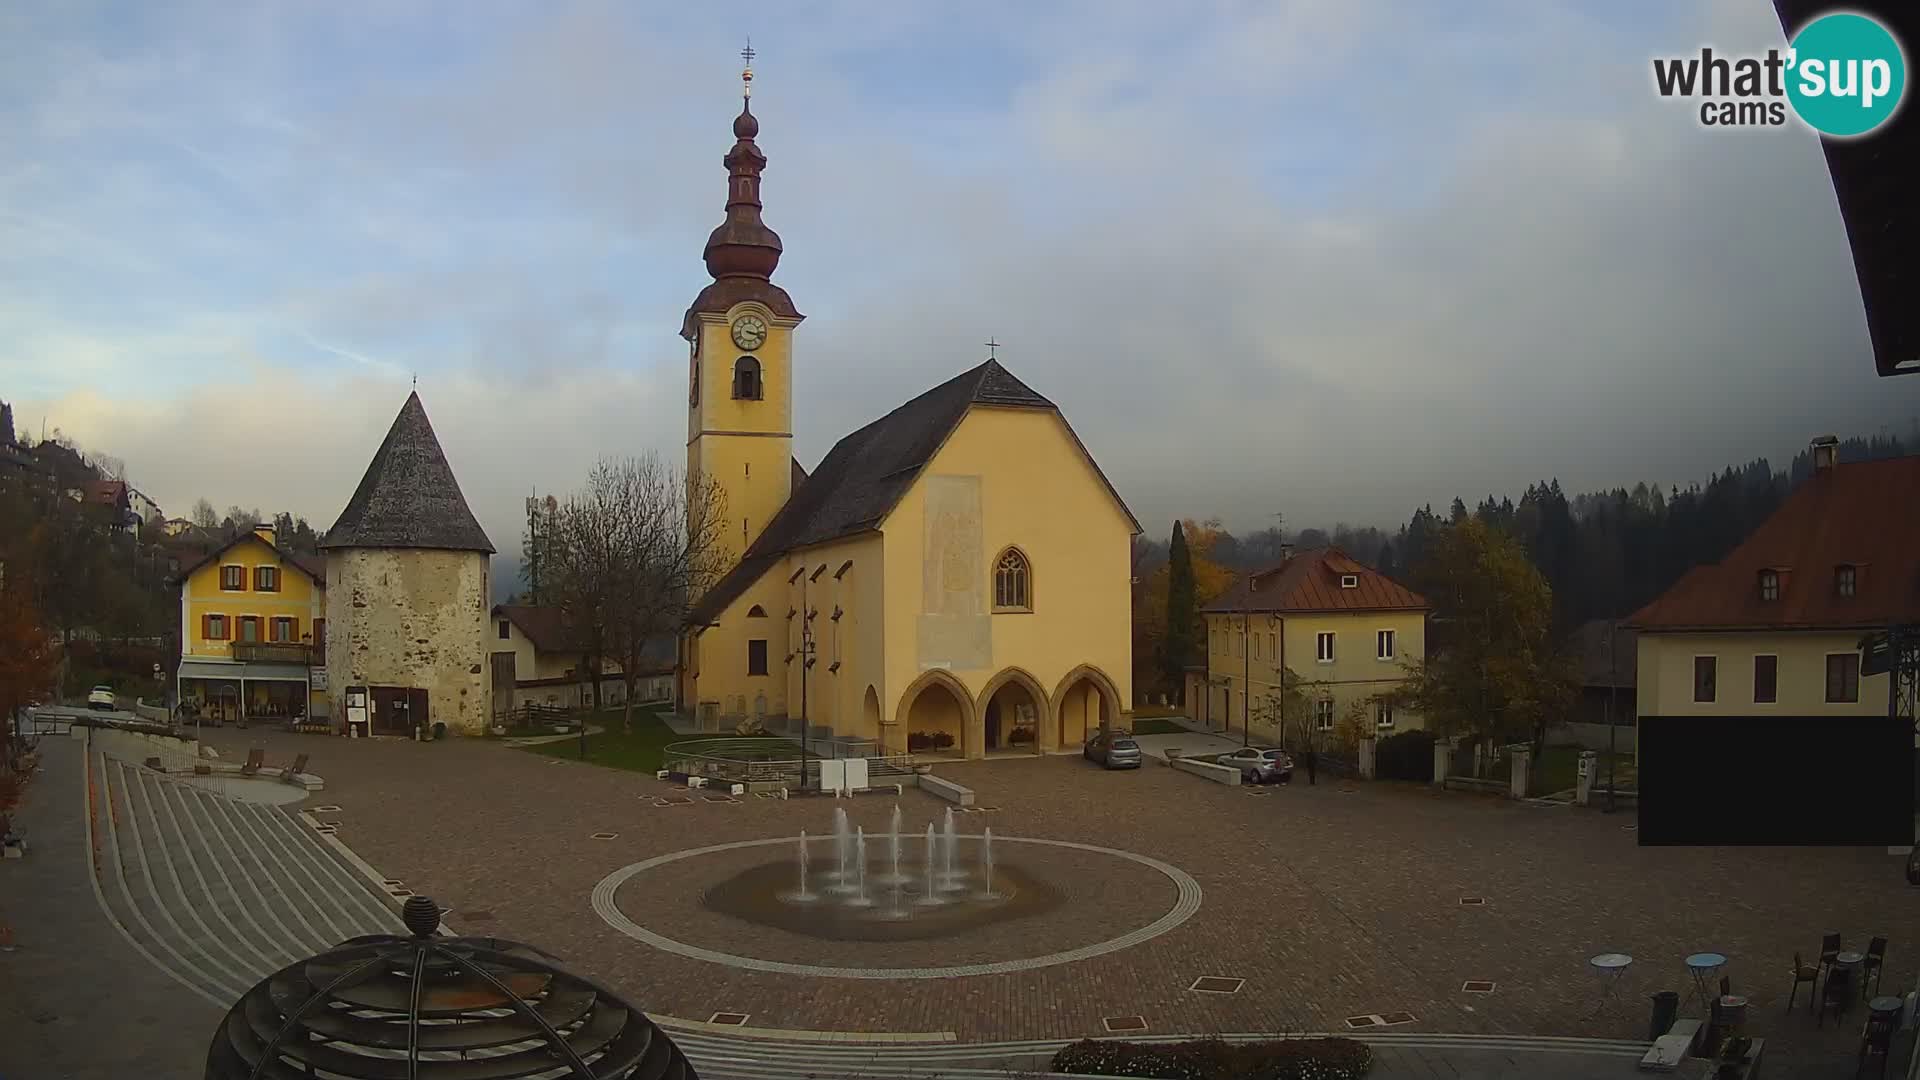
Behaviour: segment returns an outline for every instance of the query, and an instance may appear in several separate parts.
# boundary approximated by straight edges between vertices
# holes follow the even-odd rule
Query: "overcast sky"
[[[1151,535],[1174,516],[1220,515],[1234,528],[1401,522],[1417,504],[1519,490],[1552,475],[1573,491],[1645,480],[1686,484],[1727,463],[1765,454],[1781,462],[1814,435],[1906,428],[1920,383],[1875,379],[1846,240],[1815,137],[1802,128],[1709,133],[1689,106],[1653,95],[1650,58],[1779,43],[1768,0],[1475,3],[1471,19],[1429,0],[725,3],[88,3],[49,0],[0,6],[0,390],[25,430],[44,424],[127,461],[131,480],[176,515],[200,496],[332,524],[415,377],[468,499],[502,552],[518,550],[520,497],[577,485],[597,456],[685,452],[683,309],[707,280],[699,254],[721,214],[743,36],[754,38],[767,220],[786,241],[777,280],[808,316],[796,339],[796,455],[811,468],[838,437],[983,358],[991,335],[1009,369],[1058,403]]]

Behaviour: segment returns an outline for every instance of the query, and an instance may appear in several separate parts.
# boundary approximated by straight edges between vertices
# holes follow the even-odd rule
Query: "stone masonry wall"
[[[452,733],[483,735],[489,718],[484,637],[488,619],[488,556],[468,551],[354,548],[330,551],[327,558],[327,666],[331,686],[374,685],[425,688],[429,696],[429,722],[445,723]]]

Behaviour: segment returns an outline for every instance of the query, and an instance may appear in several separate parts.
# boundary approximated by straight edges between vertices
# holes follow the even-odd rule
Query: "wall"
[[[1060,741],[1055,697],[1069,674],[1084,666],[1103,674],[1115,695],[1113,723],[1122,722],[1131,698],[1131,523],[1056,413],[974,406],[882,525],[888,553],[885,588],[886,667],[881,715],[896,718],[903,692],[929,669],[944,668],[975,697],[968,753],[979,753],[982,721],[978,698],[995,676],[1016,669],[1031,676],[1046,696],[1039,749],[1053,749]],[[1010,544],[1026,554],[1032,570],[1032,612],[991,612],[991,566]],[[928,569],[945,577],[946,568],[926,566],[929,552],[937,559],[961,561],[980,588],[952,595],[940,622],[928,620]],[[977,477],[978,522],[953,522],[939,502],[957,505],[960,484],[941,482]],[[927,525],[930,494],[935,512],[945,512],[956,535],[941,537]],[[967,624],[976,617],[985,628],[984,649],[977,649]],[[977,596],[985,614],[967,614],[969,596]]]
[[[1336,726],[1351,705],[1405,684],[1406,661],[1425,657],[1426,619],[1423,611],[1371,611],[1285,615],[1277,626],[1257,612],[1246,625],[1239,614],[1206,616],[1209,677],[1217,684],[1203,688],[1211,697],[1203,712],[1217,726],[1238,730],[1251,711],[1254,732],[1274,739],[1275,730],[1258,716],[1263,697],[1278,688],[1281,663],[1302,680],[1301,688],[1309,699],[1331,698]],[[1423,718],[1408,709],[1397,709],[1391,729],[1378,729],[1370,706],[1366,723],[1380,735],[1425,727]],[[1377,657],[1376,631],[1395,631],[1395,657],[1390,661]],[[1317,635],[1323,632],[1335,633],[1334,659],[1330,664],[1317,661]],[[1219,713],[1222,696],[1219,680],[1231,678],[1229,714],[1224,725]],[[1244,695],[1249,680],[1254,690],[1250,711]]]
[[[553,651],[541,652],[518,626],[504,616],[489,615],[485,651],[490,655],[502,652],[514,652],[516,681],[572,677],[584,663],[583,655],[576,652]],[[602,675],[620,672],[621,666],[615,658],[604,657],[599,661]],[[507,637],[503,639],[499,632],[502,623],[507,627]]]
[[[489,713],[486,663],[489,632],[488,557],[479,552],[351,548],[327,552],[328,667],[331,689],[367,685],[425,688],[429,695],[429,722],[444,723],[455,733],[483,734]]]
[[[727,492],[728,546],[738,557],[790,496],[792,467],[791,320],[776,320],[768,309],[753,303],[738,304],[724,316],[698,314],[698,351],[690,378],[699,379],[698,400],[689,404],[689,474],[713,476]],[[733,363],[745,354],[760,361],[763,397],[755,401],[732,398]],[[758,315],[769,326],[767,338],[751,355],[739,349],[731,340],[731,321],[748,312]]]
[[[239,640],[237,618],[248,615],[261,617],[260,642],[268,642],[271,617],[293,617],[293,642],[314,631],[314,619],[326,617],[324,588],[314,583],[303,570],[282,560],[277,550],[256,538],[245,539],[190,575],[181,593],[181,638],[185,658],[231,660],[231,643]],[[207,641],[202,634],[206,613],[228,616],[228,640]],[[264,565],[279,568],[279,591],[255,592],[254,568]],[[221,566],[238,565],[245,568],[245,590],[225,591],[220,588]]]
[[[1857,703],[1826,703],[1826,654],[1855,652],[1863,632],[1761,632],[1706,634],[1660,634],[1645,632],[1639,634],[1636,703],[1639,716],[1740,715],[1775,713],[1781,715],[1885,715],[1888,701],[1888,675],[1861,676]],[[1754,703],[1754,656],[1762,654],[1777,655],[1776,703]],[[1716,701],[1705,703],[1693,701],[1693,660],[1700,655],[1717,656]]]

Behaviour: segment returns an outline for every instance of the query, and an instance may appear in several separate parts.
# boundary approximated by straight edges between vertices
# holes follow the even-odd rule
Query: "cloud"
[[[1850,259],[1816,141],[1797,130],[1712,135],[1648,89],[1647,59],[1711,42],[1765,45],[1779,28],[1737,5],[1592,9],[1513,3],[1463,19],[1422,4],[1215,4],[1176,9],[1144,2],[945,10],[853,3],[754,12],[768,220],[788,246],[778,277],[810,318],[798,332],[797,455],[812,466],[837,437],[981,359],[992,334],[1008,367],[1059,404],[1144,523],[1218,512],[1234,525],[1401,520],[1416,504],[1509,491],[1554,474],[1569,488],[1696,479],[1733,459],[1790,453],[1812,435],[1897,421],[1873,377]],[[0,128],[30,150],[0,178],[0,242],[0,293],[0,391],[120,458],[169,510],[200,497],[294,510],[326,525],[344,503],[414,375],[471,502],[503,551],[516,546],[519,497],[576,485],[599,455],[684,452],[682,309],[705,281],[698,252],[720,216],[738,20],[676,10],[642,21],[625,5],[582,3],[535,20],[509,6],[453,21],[438,7],[258,14],[238,24],[183,15],[143,53],[103,53],[84,27],[37,28],[69,70],[45,93],[0,80]]]

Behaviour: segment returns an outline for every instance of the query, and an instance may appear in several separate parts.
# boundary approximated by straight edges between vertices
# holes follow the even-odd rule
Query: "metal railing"
[[[284,663],[317,666],[324,666],[324,655],[319,647],[300,643],[276,642],[236,642],[231,642],[231,655],[233,660],[245,663]]]
[[[798,783],[801,778],[801,754],[799,744],[781,737],[731,737],[688,740],[668,745],[663,754],[663,766],[670,772],[735,783]],[[820,761],[862,758],[869,762],[869,777],[913,773],[916,763],[912,754],[886,754],[871,740],[829,740],[808,747],[806,758],[808,780],[817,782]]]

